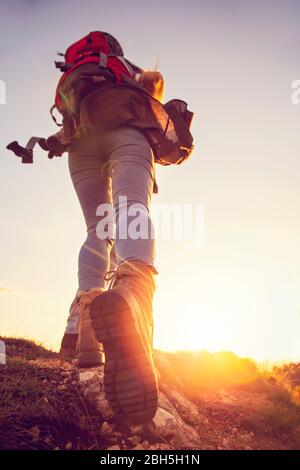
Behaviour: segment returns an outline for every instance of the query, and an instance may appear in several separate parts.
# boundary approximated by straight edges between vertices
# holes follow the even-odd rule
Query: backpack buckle
[[[99,66],[105,68],[107,68],[108,60],[108,58],[107,54],[106,54],[101,51],[99,53]]]
[[[71,66],[71,65],[64,62],[56,61],[55,62],[55,67],[59,69],[60,69],[61,72],[66,72]]]

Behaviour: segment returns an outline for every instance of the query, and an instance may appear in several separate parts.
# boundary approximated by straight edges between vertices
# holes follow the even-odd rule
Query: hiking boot
[[[86,308],[83,307],[90,302],[94,297],[102,295],[105,290],[102,288],[95,288],[88,291],[82,291],[78,293],[79,313],[79,331],[77,344],[78,366],[82,368],[92,367],[96,367],[104,364],[104,358],[103,347],[96,339],[94,331],[91,325],[91,321]]]
[[[65,333],[62,339],[60,348],[59,353],[62,357],[69,359],[73,359],[77,358],[79,367],[95,367],[100,366],[104,364],[104,353],[102,345],[100,344],[92,336],[92,343],[89,342],[89,333],[83,335],[83,342],[80,344],[78,344],[79,334],[73,334]],[[91,332],[94,336],[93,330]],[[94,340],[97,344],[95,345]]]
[[[155,289],[154,274],[154,268],[141,262],[135,261],[124,261],[113,273],[109,290],[97,296],[90,302],[88,309],[97,340],[103,344],[105,355],[104,380],[104,389],[107,399],[116,415],[131,424],[141,424],[152,420],[157,410],[158,392],[158,384],[153,359],[153,337],[152,300]]]
[[[65,357],[73,358],[77,357],[77,348],[78,334],[73,334],[65,333],[62,339],[59,354]]]

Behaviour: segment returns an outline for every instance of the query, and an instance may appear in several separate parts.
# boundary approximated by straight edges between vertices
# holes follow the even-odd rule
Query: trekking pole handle
[[[7,149],[12,151],[16,156],[21,158],[22,162],[23,163],[27,164],[28,163],[33,163],[33,150],[31,149],[26,148],[19,145],[18,141],[14,141],[7,145]]]

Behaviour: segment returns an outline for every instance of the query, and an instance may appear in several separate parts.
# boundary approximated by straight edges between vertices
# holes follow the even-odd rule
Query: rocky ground
[[[293,364],[262,373],[251,360],[247,362],[229,353],[217,357],[208,353],[182,353],[172,354],[155,351],[155,363],[158,371],[160,390],[159,407],[153,422],[144,427],[129,427],[115,419],[106,401],[102,386],[103,372],[102,368],[78,370],[76,361],[61,360],[59,355],[29,341],[6,338],[8,365],[1,366],[0,397],[0,449],[150,449],[300,449],[300,369],[299,364]]]

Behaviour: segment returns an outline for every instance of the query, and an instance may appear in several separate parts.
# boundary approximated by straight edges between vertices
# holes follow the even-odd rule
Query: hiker
[[[104,392],[115,414],[131,423],[142,423],[153,419],[157,408],[158,386],[153,359],[153,318],[152,305],[156,284],[155,249],[154,230],[149,212],[152,196],[158,190],[155,178],[155,162],[165,165],[179,164],[186,160],[193,150],[193,138],[189,130],[193,115],[182,100],[172,100],[162,105],[165,81],[159,71],[145,71],[125,58],[121,45],[113,36],[105,32],[92,32],[69,47],[63,56],[65,62],[56,62],[56,66],[63,72],[56,89],[55,106],[63,118],[61,131],[47,139],[33,137],[24,148],[15,141],[8,146],[25,163],[33,162],[33,148],[36,142],[49,153],[49,158],[60,156],[67,150],[70,174],[86,222],[87,238],[79,252],[78,265],[78,290],[70,308],[68,323],[61,346],[62,353],[74,351],[76,342],[79,367],[97,366],[103,363],[103,351],[105,356],[104,377]],[[138,227],[132,234],[130,228],[138,218],[141,234]],[[113,216],[107,214],[104,208],[114,208]]]
[[[64,335],[61,342],[60,353],[67,356],[75,357],[79,351],[79,365],[85,367],[99,365],[104,363],[104,358],[103,349],[101,345],[94,349],[88,353],[82,350],[78,351],[79,308],[79,297],[80,287],[76,293],[69,310],[69,314]],[[92,235],[96,231],[90,230],[86,241],[82,247],[80,252],[78,269],[88,271],[87,275],[94,278],[93,287],[103,286],[103,272],[97,272],[97,266],[101,266],[97,257],[97,253],[93,252],[89,249],[91,245],[98,243],[91,241]],[[164,88],[164,81],[162,75],[156,71],[142,72],[137,81],[155,98],[161,102],[163,100]],[[115,250],[112,244],[112,240],[110,240],[111,248],[109,255],[110,260],[109,262],[110,270],[116,269],[117,261]],[[84,254],[91,259],[89,265],[86,264],[85,269],[80,265],[81,258],[84,258]],[[87,287],[91,288],[91,282],[88,286],[80,285],[83,290]],[[96,216],[94,213],[95,221],[92,229],[95,229],[96,221]],[[157,191],[156,183],[154,179],[154,191]],[[102,276],[100,284],[99,282],[99,276]],[[90,272],[94,270],[94,274]]]

